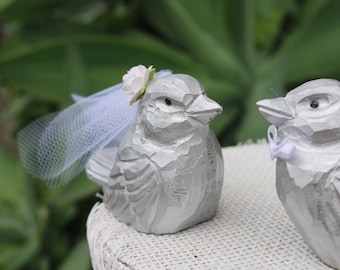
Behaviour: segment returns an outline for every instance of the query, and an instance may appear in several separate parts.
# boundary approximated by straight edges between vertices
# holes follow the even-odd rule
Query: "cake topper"
[[[221,107],[207,96],[203,88],[198,81],[189,75],[175,74],[166,70],[155,73],[153,66],[147,68],[140,65],[131,69],[123,78],[122,83],[85,98],[74,95],[75,103],[60,113],[40,118],[18,133],[18,141],[21,158],[27,171],[34,176],[43,179],[49,187],[61,186],[71,180],[85,168],[89,178],[102,186],[104,193],[102,197],[106,207],[119,220],[142,232],[159,234],[176,232],[211,218],[216,213],[223,181],[223,160],[219,143],[209,127],[209,122],[222,111]]]
[[[261,113],[273,126],[269,127],[268,136],[272,158],[277,158],[276,173],[276,185],[279,198],[292,222],[308,244],[325,263],[334,268],[340,269],[340,82],[329,79],[319,79],[305,83],[291,91],[283,98],[268,99],[257,102]],[[279,130],[276,136],[276,126]],[[280,142],[273,142],[279,138]]]

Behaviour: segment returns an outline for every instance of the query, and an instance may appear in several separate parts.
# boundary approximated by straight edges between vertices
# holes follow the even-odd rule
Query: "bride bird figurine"
[[[209,98],[198,81],[189,75],[175,74],[168,70],[156,72],[154,68],[140,65],[132,68],[123,77],[123,83],[119,84],[88,97],[73,96],[75,103],[60,113],[42,117],[20,131],[18,135],[18,140],[21,159],[27,171],[33,176],[44,180],[50,188],[65,184],[85,169],[88,178],[102,186],[104,205],[117,219],[141,232],[159,234],[174,233],[209,219],[215,215],[219,201],[223,180],[223,160],[219,143],[209,127],[209,122],[222,111],[221,106]]]

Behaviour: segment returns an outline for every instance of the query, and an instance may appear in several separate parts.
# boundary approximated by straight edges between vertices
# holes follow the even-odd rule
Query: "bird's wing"
[[[91,158],[86,165],[86,173],[88,177],[88,178],[102,186],[107,185],[110,179],[110,173],[115,164],[117,155],[118,148],[116,147],[109,147],[111,148],[106,148],[95,153]]]
[[[128,149],[124,152],[120,153],[120,160],[116,162],[116,164],[111,172],[110,186],[115,186],[116,185],[124,188],[124,192],[129,202],[130,210],[137,216],[143,216],[143,219],[152,220],[155,218],[158,207],[158,198],[160,195],[160,177],[156,165],[147,156],[132,151]]]

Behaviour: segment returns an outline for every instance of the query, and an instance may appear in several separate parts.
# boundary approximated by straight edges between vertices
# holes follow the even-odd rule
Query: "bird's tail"
[[[118,148],[116,147],[109,147],[111,148],[106,148],[94,154],[94,155],[88,162],[86,166],[86,173],[88,177],[88,178],[102,186],[107,185],[110,178],[110,173],[115,162],[117,154]]]

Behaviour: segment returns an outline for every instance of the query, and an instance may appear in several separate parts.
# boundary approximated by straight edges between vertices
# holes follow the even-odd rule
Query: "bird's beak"
[[[287,99],[280,97],[282,98],[278,98],[261,100],[256,103],[259,107],[259,110],[262,115],[266,118],[266,120],[275,125],[279,125],[286,121],[290,119],[293,119],[293,115],[289,105],[286,100]]]
[[[206,96],[202,95],[201,95],[196,98],[196,100],[188,107],[187,112],[188,116],[193,118],[205,124],[209,123],[214,117],[221,113],[223,109],[222,108],[219,104],[214,101]]]

